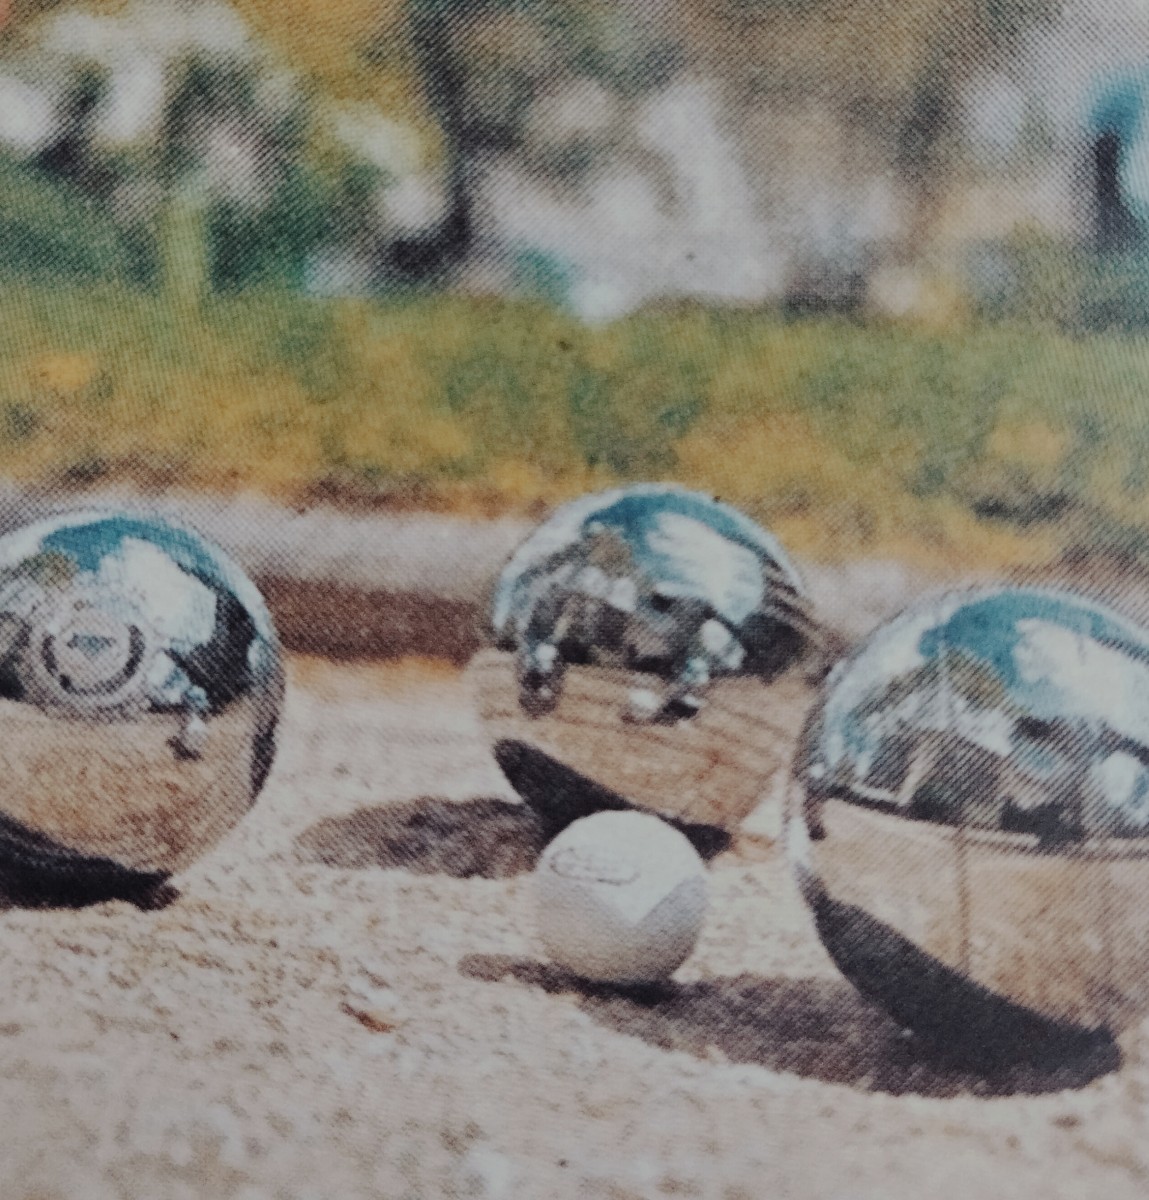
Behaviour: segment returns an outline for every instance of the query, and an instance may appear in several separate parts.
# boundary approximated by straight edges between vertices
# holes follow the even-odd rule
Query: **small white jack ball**
[[[633,811],[601,812],[574,822],[548,845],[535,871],[538,932],[551,960],[575,974],[596,982],[637,985],[664,982],[692,953],[701,930],[707,906],[707,881],[704,863],[686,837],[657,816]]]

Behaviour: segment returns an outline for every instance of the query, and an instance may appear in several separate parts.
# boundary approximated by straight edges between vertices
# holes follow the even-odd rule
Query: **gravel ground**
[[[841,982],[816,939],[773,839],[778,817],[769,797],[731,850],[712,861],[712,909],[699,947],[666,995],[639,999],[583,987],[540,961],[532,936],[529,871],[542,842],[532,819],[508,791],[483,745],[458,673],[431,664],[345,665],[295,658],[280,756],[262,800],[226,842],[178,879],[181,897],[157,913],[114,902],[78,911],[6,911],[0,929],[7,988],[0,1024],[0,1195],[8,1198],[302,1198],[528,1197],[896,1200],[901,1197],[1143,1197],[1149,1184],[1149,1038],[1143,1027],[1127,1038],[1121,1069],[1096,1076],[1088,1064],[1054,1075],[990,1080],[931,1068],[904,1037]]]

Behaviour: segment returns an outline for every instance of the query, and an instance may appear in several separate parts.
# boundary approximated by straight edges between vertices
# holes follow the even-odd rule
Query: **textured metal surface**
[[[1102,606],[1065,592],[1026,588],[997,588],[950,594],[911,610],[886,625],[832,672],[809,720],[794,767],[788,843],[800,881],[816,913],[835,905],[873,922],[823,922],[840,942],[829,949],[864,990],[877,993],[908,945],[925,956],[918,984],[944,977],[947,994],[936,1001],[951,1006],[963,980],[978,991],[1045,1018],[1086,1029],[1119,1030],[1149,1009],[1149,916],[1143,898],[1149,882],[1149,635]],[[840,944],[849,936],[871,940],[865,947]],[[920,996],[906,1004],[929,1008]],[[883,997],[897,1010],[898,996]]]
[[[492,613],[494,647],[477,655],[473,669],[479,709],[495,747],[526,746],[618,799],[693,822],[733,825],[752,809],[788,735],[767,723],[762,691],[798,660],[815,634],[801,581],[776,540],[741,514],[704,496],[670,486],[641,485],[580,499],[560,510],[520,546],[499,578]]]
[[[123,513],[83,512],[48,518],[0,538],[0,814],[0,849],[16,870],[31,857],[82,873],[86,866],[165,875],[187,864],[224,834],[250,807],[270,768],[283,689],[283,673],[278,643],[262,599],[244,573],[196,534],[161,521]]]

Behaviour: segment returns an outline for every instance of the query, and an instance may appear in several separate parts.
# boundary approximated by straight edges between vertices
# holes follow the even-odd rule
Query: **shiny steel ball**
[[[765,780],[778,764],[777,740],[764,720],[764,688],[799,660],[816,635],[802,582],[777,540],[735,509],[677,486],[647,484],[586,496],[560,509],[519,546],[500,576],[493,600],[491,644],[471,664],[479,711],[492,740],[497,760],[515,788],[556,826],[598,809],[638,806],[689,824],[730,828],[757,804]]]
[[[279,643],[256,586],[223,553],[192,532],[153,518],[117,512],[83,512],[47,518],[0,538],[0,891],[118,892],[135,882],[160,881],[192,862],[240,820],[259,793],[271,764],[284,683]]]
[[[940,1043],[963,1043],[1008,1053],[1032,1039],[1116,1034],[1149,1008],[1149,634],[1102,605],[1062,590],[998,587],[953,593],[917,606],[882,627],[831,672],[810,718],[795,761],[787,831],[791,860],[823,941],[843,972],[905,1025]]]

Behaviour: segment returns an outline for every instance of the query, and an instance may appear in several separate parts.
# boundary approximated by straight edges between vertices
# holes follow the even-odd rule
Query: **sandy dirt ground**
[[[1143,1028],[1126,1040],[1122,1067],[1091,1079],[1089,1070],[1003,1080],[948,1073],[919,1059],[912,1043],[841,981],[817,941],[775,842],[777,815],[769,796],[734,847],[711,863],[712,908],[700,945],[665,996],[638,999],[585,987],[542,963],[533,939],[530,871],[542,844],[536,825],[506,788],[484,745],[458,672],[429,664],[358,666],[294,659],[280,756],[261,802],[224,843],[179,878],[181,898],[157,913],[114,902],[78,911],[7,910],[0,919],[6,997],[0,1015],[0,1195],[9,1200],[145,1198],[384,1198],[517,1197],[893,1200],[903,1197],[1143,1197],[1149,1184],[1149,1038]]]

